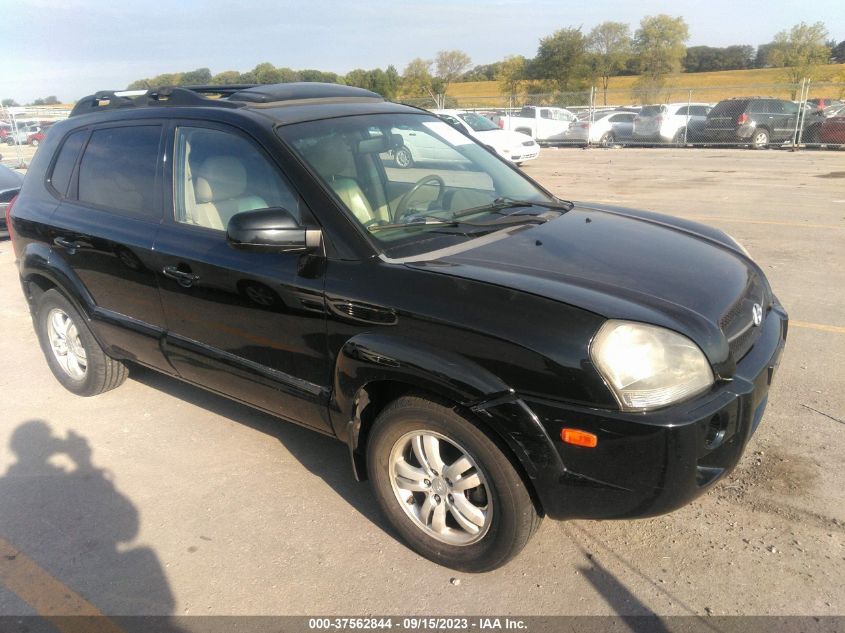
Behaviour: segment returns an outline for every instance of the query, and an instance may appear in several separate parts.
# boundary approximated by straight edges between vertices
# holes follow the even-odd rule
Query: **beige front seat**
[[[196,205],[193,211],[193,221],[202,226],[221,230],[225,230],[231,217],[240,212],[266,208],[267,202],[259,197],[246,194],[247,180],[246,170],[241,161],[233,156],[214,156],[205,160],[194,174],[194,189]]]
[[[338,137],[328,137],[307,151],[307,158],[312,165],[327,182],[340,199],[350,210],[359,222],[365,225],[375,220],[383,219],[373,209],[369,201],[355,179],[343,174],[349,173],[348,167],[352,158],[350,150],[346,144]]]

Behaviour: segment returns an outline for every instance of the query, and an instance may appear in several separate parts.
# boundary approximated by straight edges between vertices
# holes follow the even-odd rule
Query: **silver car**
[[[634,119],[638,113],[631,111],[611,110],[602,112],[592,112],[592,122],[590,113],[582,113],[576,122],[572,123],[565,133],[564,138],[566,142],[578,144],[595,144],[604,146],[629,143],[632,137]]]

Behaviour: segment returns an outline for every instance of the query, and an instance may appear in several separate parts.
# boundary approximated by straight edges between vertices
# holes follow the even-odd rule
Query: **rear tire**
[[[770,138],[768,130],[764,129],[756,129],[752,137],[752,141],[751,146],[754,149],[767,149],[768,147]]]
[[[685,140],[686,128],[681,127],[676,133],[673,138],[673,144],[677,147],[683,147],[686,145]]]
[[[521,551],[539,526],[540,518],[523,481],[512,464],[495,443],[473,423],[448,407],[418,396],[405,396],[388,405],[378,417],[370,434],[367,449],[368,474],[381,510],[412,550],[437,563],[463,572],[485,572],[502,566]]]
[[[58,290],[50,289],[39,298],[34,315],[35,329],[48,364],[55,377],[65,388],[79,396],[93,396],[115,388],[125,381],[129,371],[123,363],[106,355],[92,334],[84,319],[69,301]]]

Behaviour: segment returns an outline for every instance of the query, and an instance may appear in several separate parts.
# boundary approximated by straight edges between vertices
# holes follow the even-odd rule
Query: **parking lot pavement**
[[[17,281],[10,244],[0,241],[0,332],[6,362],[0,378],[0,614],[61,613],[264,614],[701,614],[845,614],[845,468],[845,248],[845,152],[757,152],[737,150],[546,149],[525,171],[562,197],[652,209],[708,222],[736,236],[763,267],[793,320],[786,351],[770,396],[768,412],[735,473],[702,498],[669,516],[636,521],[545,523],[523,554],[505,568],[483,575],[457,574],[420,558],[402,545],[380,516],[366,484],[354,483],[343,445],[168,378],[138,368],[123,387],[89,400],[65,392],[50,374],[40,352]]]

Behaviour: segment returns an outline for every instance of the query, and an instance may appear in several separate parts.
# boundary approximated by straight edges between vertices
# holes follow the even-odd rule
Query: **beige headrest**
[[[307,158],[312,165],[324,178],[328,178],[343,174],[348,164],[351,157],[349,148],[339,137],[330,137],[325,139],[307,151]]]
[[[245,168],[240,160],[231,156],[215,156],[207,159],[195,172],[195,195],[197,203],[204,203],[230,199],[240,196],[245,190],[247,183],[247,177]]]

